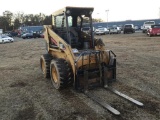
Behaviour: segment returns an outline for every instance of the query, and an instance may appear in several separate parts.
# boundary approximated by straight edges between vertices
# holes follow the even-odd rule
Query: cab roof
[[[94,9],[93,7],[75,7],[67,6],[63,8],[54,12],[54,13],[51,15],[56,16],[64,14],[64,12],[70,11],[70,15],[72,16],[73,15],[87,15],[92,14],[92,13]]]

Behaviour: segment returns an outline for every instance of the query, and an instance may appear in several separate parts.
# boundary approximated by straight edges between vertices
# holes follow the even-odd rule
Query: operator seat
[[[77,28],[73,27],[70,27],[70,32],[71,42],[71,46],[74,47],[79,47],[80,45],[78,34],[76,30],[75,29]]]

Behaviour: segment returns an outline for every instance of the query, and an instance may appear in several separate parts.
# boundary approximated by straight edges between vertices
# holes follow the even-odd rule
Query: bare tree
[[[18,19],[21,24],[24,23],[24,12],[19,12],[21,11],[17,12],[18,13],[14,14],[14,19]]]
[[[10,27],[12,25],[11,21],[13,16],[13,13],[7,10],[3,12],[3,15],[6,19],[9,24]]]

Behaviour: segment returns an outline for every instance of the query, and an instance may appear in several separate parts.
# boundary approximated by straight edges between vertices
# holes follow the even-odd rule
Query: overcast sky
[[[130,20],[149,19],[156,19],[160,17],[160,0],[149,0],[151,1],[145,0],[0,0],[0,16],[6,10],[8,10],[14,13],[16,13],[19,11],[21,11],[25,13],[26,14],[34,14],[43,13],[47,15],[49,15],[55,11],[66,6],[77,6],[90,7],[94,7],[93,17],[96,18],[100,18],[104,20],[105,22],[107,19],[107,14],[105,11],[105,10],[109,10],[108,15],[108,21]]]

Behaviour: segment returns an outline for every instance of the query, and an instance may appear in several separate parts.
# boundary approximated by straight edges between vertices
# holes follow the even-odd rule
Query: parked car
[[[144,23],[142,28],[142,32],[144,33],[148,32],[146,31],[151,28],[151,25],[155,25],[155,21],[147,21],[145,22]]]
[[[5,32],[3,35],[11,37],[13,36],[9,33]]]
[[[0,38],[0,43],[13,42],[14,40],[14,39],[10,37],[5,35],[1,35]]]
[[[156,24],[158,25],[151,25],[151,27],[152,28],[148,29],[147,34],[148,35],[151,37],[151,36],[155,36],[160,35],[160,24]]]
[[[40,36],[42,38],[44,38],[44,33],[41,33]]]
[[[7,36],[11,37],[15,37],[19,34],[16,32],[10,31],[6,31],[4,34]]]
[[[134,25],[132,24],[125,24],[123,30],[124,35],[126,33],[134,33],[135,31]]]
[[[137,31],[139,30],[139,27],[137,26],[134,27],[136,32]]]
[[[41,36],[40,32],[36,31],[38,32],[33,32],[33,38],[41,38]]]
[[[18,37],[23,37],[21,36],[27,32],[23,32],[22,31],[18,32],[17,38]]]
[[[121,29],[118,27],[111,27],[109,31],[110,34],[117,34],[121,33]]]
[[[83,26],[82,31],[88,34],[89,32],[90,34],[91,28],[89,27],[84,27]],[[95,28],[93,26],[93,33],[95,33]]]
[[[97,28],[95,32],[95,34],[99,35],[98,34],[100,35],[101,34],[109,34],[109,30],[107,28],[103,27],[99,28]]]
[[[16,32],[10,32],[10,33],[12,37],[15,37],[19,34]]]
[[[21,37],[24,39],[29,38],[33,38],[33,33],[24,33]]]
[[[90,27],[83,27],[82,30],[83,32],[88,33],[90,32]]]

